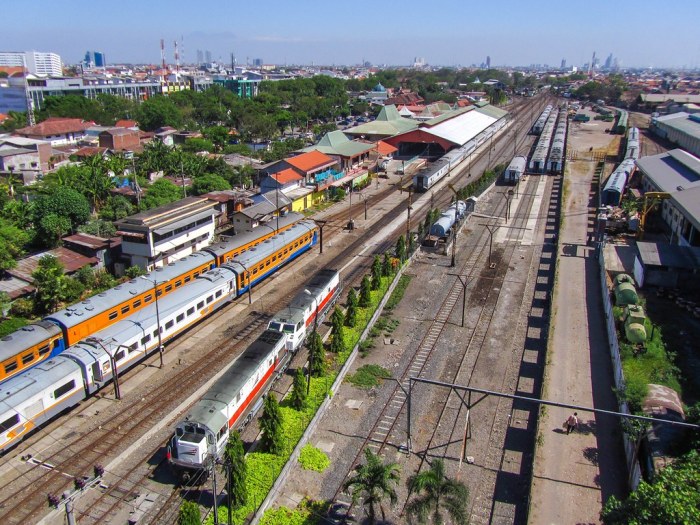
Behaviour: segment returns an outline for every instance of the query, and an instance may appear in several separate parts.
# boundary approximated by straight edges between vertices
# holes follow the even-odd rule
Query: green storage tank
[[[632,277],[628,274],[624,273],[621,273],[614,277],[614,286],[618,286],[620,284],[625,282],[629,283],[634,284],[634,281]]]
[[[615,287],[615,291],[616,305],[619,306],[632,305],[636,305],[639,301],[635,286],[628,282],[623,282]]]
[[[625,335],[629,342],[636,344],[642,343],[646,341],[647,336],[644,324],[646,317],[643,308],[637,305],[631,305],[626,307],[625,306],[624,315]]]

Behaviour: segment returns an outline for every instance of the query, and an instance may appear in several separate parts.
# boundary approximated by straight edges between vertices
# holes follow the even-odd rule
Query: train
[[[268,276],[315,245],[318,239],[318,229],[314,221],[302,220],[240,254],[221,266],[212,268],[202,273],[188,283],[152,302],[126,318],[96,332],[55,356],[7,380],[2,386],[4,395],[0,403],[0,452],[4,453],[33,431],[60,413],[71,408],[106,385],[117,374],[124,372],[147,356],[161,349],[163,344],[210,315],[218,308],[245,293]]]
[[[554,129],[557,119],[559,113],[558,109],[553,109],[548,115],[547,119],[542,129],[534,152],[530,160],[528,167],[529,171],[534,172],[544,172],[546,169],[546,160],[548,156],[551,142],[554,133]]]
[[[637,160],[639,157],[640,148],[640,144],[639,129],[635,127],[631,127],[628,132],[627,137],[626,149],[624,159],[632,159]]]
[[[547,161],[547,171],[551,173],[559,173],[563,172],[567,134],[568,115],[566,110],[562,110],[559,114],[551,144],[549,155]]]
[[[250,232],[238,234],[226,242],[212,245],[168,265],[153,270],[142,278],[129,281],[50,315],[38,322],[30,324],[3,338],[0,353],[0,383],[46,360],[61,354],[65,349],[96,332],[122,320],[151,304],[156,294],[161,298],[185,285],[203,273],[228,262],[238,255],[256,246],[280,232],[287,230],[303,218],[301,214],[293,213],[279,218],[279,223],[262,224]]]
[[[553,105],[547,105],[533,125],[531,129],[531,134],[540,134],[543,130],[551,112],[553,109]]]
[[[430,227],[430,235],[439,238],[447,238],[450,230],[454,224],[465,216],[468,207],[464,201],[456,201],[442,213],[438,220]]]
[[[619,206],[623,196],[627,183],[634,171],[636,164],[634,159],[628,158],[621,162],[608,178],[602,191],[600,201],[602,205],[606,205]]]
[[[193,406],[182,421],[177,424],[167,447],[166,458],[180,483],[194,485],[204,483],[214,462],[221,457],[232,430],[244,427],[253,417],[262,403],[262,399],[274,382],[284,371],[295,352],[302,346],[311,325],[320,322],[338,298],[342,288],[339,272],[329,269],[320,271],[293,300],[289,305],[273,316],[267,328],[239,357]]]
[[[527,166],[527,157],[522,155],[516,155],[511,161],[508,166],[504,171],[503,178],[505,183],[516,184],[519,180],[525,174]]]

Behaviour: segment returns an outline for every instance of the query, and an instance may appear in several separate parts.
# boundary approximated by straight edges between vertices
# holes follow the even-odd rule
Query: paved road
[[[609,356],[599,289],[599,272],[596,251],[587,245],[589,193],[595,162],[581,161],[569,163],[562,207],[564,219],[559,235],[558,272],[552,309],[554,317],[550,341],[543,397],[550,400],[610,410],[617,409],[612,389],[612,369]],[[602,504],[611,494],[620,495],[625,491],[625,468],[621,439],[616,420],[608,416],[579,413],[581,423],[577,432],[567,435],[561,426],[570,413],[563,409],[548,407],[541,416],[539,444],[535,462],[529,524],[559,524],[598,523]]]

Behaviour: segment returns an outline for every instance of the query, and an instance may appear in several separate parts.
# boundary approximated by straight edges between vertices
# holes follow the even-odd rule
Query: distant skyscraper
[[[83,64],[85,68],[102,67],[106,67],[106,58],[104,53],[97,51],[86,51]]]
[[[105,67],[106,65],[106,58],[104,53],[102,52],[95,51],[94,54],[94,58],[95,66],[98,67]]]
[[[198,65],[202,63],[204,61],[203,54],[202,50],[198,49],[196,50],[197,62]]]
[[[566,70],[566,60],[564,57],[561,61],[561,64],[560,69],[564,70],[565,68]]]
[[[253,61],[253,66],[256,67],[261,67],[263,64],[263,59],[261,58],[255,58]]]
[[[211,63],[212,61],[212,56],[211,51],[207,50],[205,52],[205,62],[207,63]]]
[[[60,56],[54,53],[31,51],[26,52],[0,52],[0,66],[13,67],[21,67],[25,66],[30,73],[34,74],[54,76],[62,76],[62,61]]]
[[[487,56],[486,59],[486,68],[489,69],[491,68],[491,60],[490,56]]]
[[[606,59],[604,64],[604,68],[608,70],[612,68],[613,64],[613,56],[611,52]]]

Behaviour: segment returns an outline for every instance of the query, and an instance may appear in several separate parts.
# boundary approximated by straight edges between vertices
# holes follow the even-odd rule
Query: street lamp
[[[157,289],[157,279],[152,280],[145,276],[141,276],[141,278],[149,282],[153,283],[153,288],[155,299],[158,340],[158,346],[160,362],[160,368],[163,368],[163,351],[164,349],[162,343],[162,331],[160,321],[158,299],[160,293]]]
[[[308,289],[304,289],[304,293],[312,297],[314,304],[314,337],[314,342],[317,336],[318,316],[318,300]],[[309,351],[309,364],[307,378],[307,396],[310,392],[310,384],[311,374],[313,363],[313,351]]]
[[[361,198],[364,204],[364,219],[366,222],[367,218],[367,198],[364,194],[360,193],[357,194],[361,197]]]

